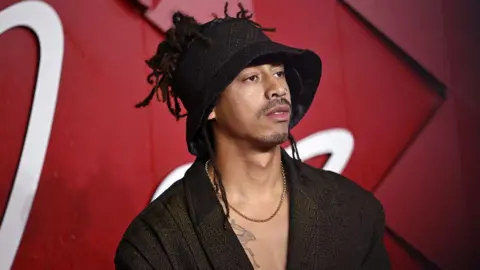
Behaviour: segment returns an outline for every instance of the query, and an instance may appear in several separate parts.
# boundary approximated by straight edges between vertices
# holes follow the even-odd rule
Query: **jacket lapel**
[[[253,269],[253,268],[246,254],[233,230],[228,222],[225,224],[223,211],[217,199],[207,175],[204,171],[204,162],[197,160],[187,172],[184,179],[186,193],[188,206],[192,220],[200,242],[203,247],[206,254],[214,269]]]
[[[331,204],[326,195],[329,191],[329,187],[326,183],[323,189],[313,189],[311,185],[307,185],[305,181],[321,181],[324,179],[309,179],[310,175],[303,170],[301,178],[294,164],[294,160],[288,156],[284,151],[284,164],[288,178],[290,197],[290,213],[287,264],[287,269],[327,269],[334,253],[334,248],[333,243],[336,238],[336,231],[331,229],[335,226]],[[304,167],[305,165],[299,163],[299,167]],[[318,187],[322,185],[314,185]]]

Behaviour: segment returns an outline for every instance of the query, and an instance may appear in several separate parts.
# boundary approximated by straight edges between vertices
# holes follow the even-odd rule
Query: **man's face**
[[[220,96],[213,111],[209,116],[209,119],[215,119],[214,124],[217,133],[220,132],[230,137],[246,140],[262,147],[269,147],[280,144],[288,139],[288,130],[291,113],[291,98],[285,75],[284,65],[280,64],[262,64],[248,67],[242,70]]]

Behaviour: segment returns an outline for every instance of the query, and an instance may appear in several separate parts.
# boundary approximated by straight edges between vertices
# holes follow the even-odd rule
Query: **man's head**
[[[224,136],[247,141],[257,147],[268,148],[282,143],[288,139],[290,118],[291,114],[291,97],[285,74],[285,68],[282,62],[266,61],[261,62],[257,61],[241,71],[218,97],[214,108],[208,117],[215,130],[215,133],[223,133]]]
[[[211,142],[207,140],[210,129],[205,127],[213,127],[214,133],[245,140],[261,147],[269,147],[284,142],[289,135],[289,130],[298,123],[305,114],[313,99],[321,76],[321,60],[315,53],[286,46],[272,41],[263,31],[267,30],[251,20],[251,15],[241,7],[236,17],[230,17],[225,10],[225,18],[215,19],[205,24],[199,24],[193,18],[178,12],[173,17],[174,26],[166,34],[166,39],[158,46],[157,53],[146,63],[153,69],[148,79],[154,86],[150,95],[136,107],[146,106],[154,96],[161,92],[163,101],[167,103],[171,113],[178,119],[185,116],[180,105],[180,101],[187,111],[187,144],[191,153],[198,156],[210,156]]]

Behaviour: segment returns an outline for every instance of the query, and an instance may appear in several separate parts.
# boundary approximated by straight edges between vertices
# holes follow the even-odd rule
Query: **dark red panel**
[[[431,72],[441,81],[448,84],[450,81],[449,58],[445,32],[443,28],[445,17],[444,1],[432,0],[425,0],[419,1],[415,0],[387,1],[361,0],[342,0],[356,10],[378,29],[383,33]]]

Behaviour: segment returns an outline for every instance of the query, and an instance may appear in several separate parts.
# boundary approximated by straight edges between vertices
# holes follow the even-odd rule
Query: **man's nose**
[[[282,83],[280,79],[273,76],[266,82],[266,89],[265,93],[267,99],[277,98],[285,96],[287,92],[286,86]]]

